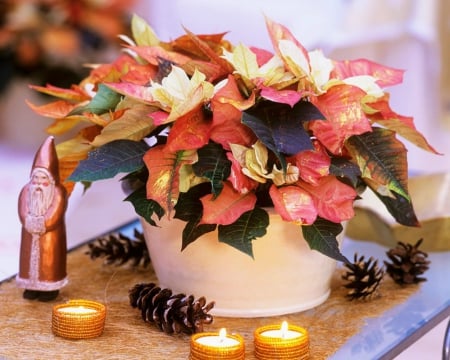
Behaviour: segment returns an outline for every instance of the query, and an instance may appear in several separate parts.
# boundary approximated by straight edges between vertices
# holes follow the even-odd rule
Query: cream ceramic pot
[[[211,313],[218,316],[249,317],[272,316],[303,311],[321,304],[329,297],[331,279],[336,266],[335,261],[310,248],[302,236],[301,228],[295,224],[283,222],[278,215],[274,214],[270,216],[270,223],[266,235],[253,241],[254,259],[217,240],[217,232],[212,232],[204,235],[181,251],[181,234],[185,223],[176,219],[169,220],[164,219],[155,227],[142,220],[146,241],[160,286],[169,288],[176,293],[192,294],[196,297],[205,296],[207,301],[215,301],[215,306]]]

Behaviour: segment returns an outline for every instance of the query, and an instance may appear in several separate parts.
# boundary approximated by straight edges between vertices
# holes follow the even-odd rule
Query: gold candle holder
[[[217,359],[238,360],[244,360],[245,356],[245,348],[243,338],[237,334],[227,334],[225,329],[221,329],[220,333],[208,332],[195,334],[191,336],[190,346],[190,360],[213,360]]]
[[[308,359],[310,355],[309,348],[309,336],[307,330],[301,327],[293,325],[289,325],[285,322],[281,325],[271,325],[263,326],[255,330],[254,337],[255,355],[257,359],[262,360],[289,359]]]
[[[66,338],[73,339],[87,339],[97,337],[101,335],[104,329],[104,325],[106,316],[106,307],[100,303],[92,301],[77,299],[79,300],[71,300],[67,303],[53,306],[52,319],[52,330],[55,335]]]

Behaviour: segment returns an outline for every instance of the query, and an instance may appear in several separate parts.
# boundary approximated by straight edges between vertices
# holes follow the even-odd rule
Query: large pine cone
[[[411,284],[426,281],[426,278],[420,277],[429,267],[430,262],[427,258],[428,254],[418,249],[424,239],[419,239],[415,245],[407,244],[399,241],[395,248],[391,249],[386,253],[388,257],[392,262],[385,261],[386,271],[397,284]]]
[[[196,300],[193,295],[186,296],[185,294],[172,294],[172,290],[165,288],[162,289],[153,283],[143,283],[134,285],[129,291],[129,295],[130,305],[141,310],[141,316],[144,321],[156,324],[160,330],[170,334],[184,332],[182,333],[191,334],[203,331],[203,325],[212,323],[213,317],[208,313],[214,306],[214,302],[207,303],[205,298],[201,297]]]
[[[348,282],[343,286],[349,289],[347,296],[350,300],[358,299],[361,300],[369,300],[377,294],[380,283],[384,275],[384,271],[378,267],[377,262],[372,257],[365,261],[363,256],[359,257],[355,252],[354,259],[354,263],[346,263],[345,265],[349,270],[341,277]]]

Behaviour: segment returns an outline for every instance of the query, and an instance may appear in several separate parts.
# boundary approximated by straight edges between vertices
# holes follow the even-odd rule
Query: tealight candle
[[[67,303],[53,306],[52,321],[52,330],[55,335],[72,339],[86,339],[96,337],[102,334],[104,327],[106,313],[106,309],[104,305],[97,302],[85,300],[71,300]]]
[[[298,326],[290,325],[286,322],[284,322],[280,325],[269,325],[261,327],[255,330],[254,336],[255,354],[256,358],[260,360],[287,359],[309,359],[309,339],[308,332],[303,328]]]
[[[191,339],[190,360],[207,360],[218,359],[239,360],[243,360],[245,356],[245,350],[243,338],[237,334],[227,334],[226,329],[221,329],[219,333],[207,332],[192,335]]]

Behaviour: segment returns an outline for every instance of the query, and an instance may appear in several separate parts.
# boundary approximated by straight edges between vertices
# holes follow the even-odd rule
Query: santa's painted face
[[[44,172],[40,171],[36,171],[33,175],[31,181],[32,185],[39,186],[37,187],[43,186],[41,187],[46,187],[50,185],[50,180],[48,176]]]
[[[54,185],[51,179],[47,173],[43,170],[38,169],[33,172],[30,181],[30,192],[28,202],[29,210],[30,214],[36,216],[40,216],[44,215],[46,211],[49,207],[53,198],[53,193]]]

